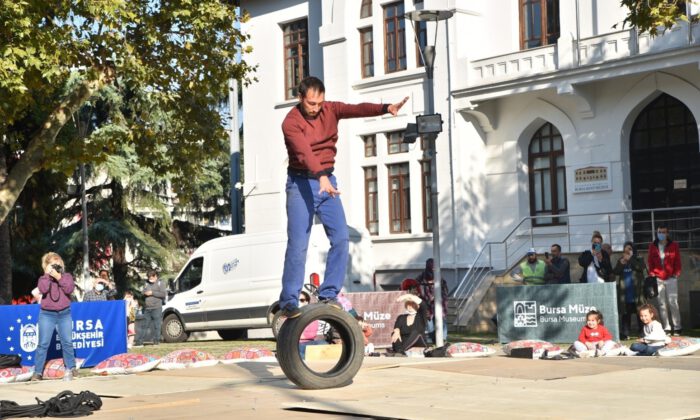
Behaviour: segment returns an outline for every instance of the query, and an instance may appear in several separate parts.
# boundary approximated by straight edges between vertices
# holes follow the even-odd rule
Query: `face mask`
[[[666,234],[658,232],[657,233],[657,237],[659,241],[664,241],[666,238]]]
[[[97,284],[95,288],[98,291],[103,291],[104,289],[104,285],[102,284]]]
[[[408,307],[407,306],[406,311],[409,315],[413,315],[417,313],[416,309],[415,309],[412,307]]]
[[[594,243],[593,246],[593,250],[595,250],[595,251],[599,252],[603,249],[602,248],[601,244],[597,243]]]

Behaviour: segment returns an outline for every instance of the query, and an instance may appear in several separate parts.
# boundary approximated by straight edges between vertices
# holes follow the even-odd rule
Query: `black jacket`
[[[615,280],[612,275],[613,270],[609,256],[605,250],[601,250],[602,260],[596,270],[599,276],[606,282],[610,282]],[[580,254],[578,261],[579,265],[584,268],[579,281],[581,283],[587,283],[587,268],[592,263],[594,258],[590,250],[586,250]]]

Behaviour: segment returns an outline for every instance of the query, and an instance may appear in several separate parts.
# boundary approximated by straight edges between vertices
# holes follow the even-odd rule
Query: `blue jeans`
[[[305,267],[310,234],[314,216],[318,214],[330,243],[323,282],[319,289],[319,298],[324,299],[335,299],[343,285],[346,272],[349,250],[349,235],[342,203],[338,195],[334,198],[325,192],[319,195],[319,181],[315,179],[289,175],[286,184],[287,233],[288,237],[282,280],[282,290],[279,301],[280,307],[290,309],[298,307],[299,293],[304,283]],[[332,185],[337,188],[337,180],[332,174],[329,178]]]
[[[71,309],[69,307],[60,311],[55,311],[41,310],[39,315],[38,326],[39,343],[35,355],[35,373],[42,374],[45,366],[47,354],[54,330],[58,329],[58,337],[61,344],[64,364],[67,369],[72,369],[76,367],[75,357],[72,342],[72,326]]]
[[[655,355],[658,350],[664,347],[663,345],[655,346],[649,345],[645,343],[633,343],[630,348],[633,351],[637,352],[641,356],[651,356]]]

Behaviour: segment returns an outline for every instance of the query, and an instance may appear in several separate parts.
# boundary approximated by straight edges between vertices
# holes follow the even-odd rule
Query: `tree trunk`
[[[0,184],[0,223],[4,222],[30,177],[42,167],[44,152],[49,147],[53,145],[57,135],[73,114],[95,93],[103,86],[112,80],[113,72],[110,68],[97,73],[94,78],[86,81],[76,87],[57,107],[47,118],[38,134],[31,139],[28,146],[23,152],[21,158],[11,169],[7,177]]]
[[[128,263],[126,260],[126,243],[123,239],[112,243],[113,276],[117,289],[121,291],[126,291],[129,287],[127,283]],[[119,180],[113,179],[111,183],[111,204],[114,220],[124,220],[124,194],[123,187]]]
[[[9,304],[12,299],[12,260],[10,236],[10,219],[6,218],[3,222],[0,222],[0,304]],[[6,159],[5,148],[0,144],[0,185],[6,180],[7,176]]]

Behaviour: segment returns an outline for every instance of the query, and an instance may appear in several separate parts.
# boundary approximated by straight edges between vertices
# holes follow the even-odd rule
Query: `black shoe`
[[[625,334],[621,334],[623,335],[620,335],[620,340],[628,340],[629,338],[629,336]]]
[[[282,316],[286,317],[287,319],[291,319],[299,317],[301,314],[301,310],[297,307],[290,309],[284,308],[286,309],[282,309]]]
[[[672,335],[675,336],[681,336],[682,334],[682,330],[680,329],[676,330],[673,330]]]
[[[321,298],[320,297],[319,302],[330,306],[336,309],[343,310],[343,308],[341,304],[334,298]]]

